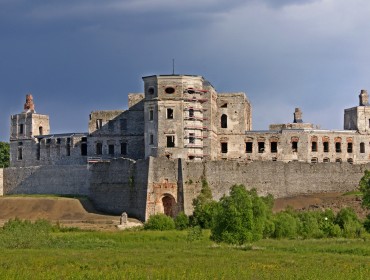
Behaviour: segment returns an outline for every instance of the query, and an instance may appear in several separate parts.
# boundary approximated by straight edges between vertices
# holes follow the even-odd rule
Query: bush
[[[1,232],[0,233],[0,246],[8,248],[36,248],[50,243],[51,239],[50,233],[53,231],[53,226],[48,221],[44,220],[38,220],[33,223],[31,221],[27,220],[22,221],[22,220],[16,218],[5,223]]]
[[[362,233],[363,233],[363,229],[362,225],[353,209],[349,208],[342,208],[338,213],[335,219],[335,223],[341,228],[343,236],[349,238],[361,237]]]
[[[189,227],[187,234],[187,241],[190,242],[191,242],[203,239],[202,238],[202,228],[199,226]]]
[[[286,211],[278,213],[275,217],[275,228],[274,237],[277,238],[296,238],[298,234],[297,233],[297,219],[289,212]]]
[[[144,225],[144,229],[147,230],[161,230],[159,231],[170,230],[175,229],[175,224],[174,220],[170,217],[164,214],[155,214],[157,215],[152,215]]]
[[[176,229],[179,230],[183,230],[187,228],[188,228],[189,224],[189,218],[184,212],[180,212],[176,217],[174,220]]]
[[[231,189],[229,197],[224,196],[217,205],[215,213],[216,213],[211,230],[211,239],[217,242],[224,242],[232,244],[242,244],[261,239],[263,235],[269,211],[268,212],[268,207],[262,199],[257,196],[256,190],[247,191],[243,185],[234,185]]]

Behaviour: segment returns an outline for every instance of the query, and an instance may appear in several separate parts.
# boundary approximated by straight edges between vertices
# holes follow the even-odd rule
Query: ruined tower
[[[356,130],[360,133],[368,134],[370,131],[370,114],[369,97],[367,91],[363,89],[360,93],[359,98],[359,106],[354,107],[347,109],[345,109],[344,114],[344,130]]]
[[[36,141],[35,136],[42,135],[50,133],[49,116],[47,115],[36,114],[33,98],[31,94],[27,94],[23,112],[18,114],[12,115],[11,118],[10,144],[11,148],[11,162],[16,163],[14,162],[21,161],[25,165],[31,161],[35,160],[37,157],[37,150],[33,149],[34,143]]]

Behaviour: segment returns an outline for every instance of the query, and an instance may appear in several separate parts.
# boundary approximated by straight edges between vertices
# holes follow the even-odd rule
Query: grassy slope
[[[203,240],[190,243],[186,241],[186,232],[120,232],[116,233],[84,232],[54,233],[52,242],[47,247],[36,249],[0,249],[0,273],[1,279],[370,279],[370,241],[337,239],[331,240],[264,240],[242,248],[223,245],[219,246],[212,243],[205,234]]]

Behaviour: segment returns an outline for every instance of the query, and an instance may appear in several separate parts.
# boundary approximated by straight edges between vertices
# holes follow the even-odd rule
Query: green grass
[[[162,232],[138,231],[128,232],[63,232],[52,233],[52,242],[33,249],[10,249],[0,248],[0,279],[7,279],[370,279],[370,236],[364,239],[286,240],[262,240],[253,244],[239,247],[215,244],[209,240],[209,232],[205,232],[201,241],[187,242],[187,232],[174,231]]]
[[[352,190],[354,191],[350,191],[343,194],[343,196],[351,196],[349,195],[358,196],[363,196],[363,193],[361,191],[357,190]]]

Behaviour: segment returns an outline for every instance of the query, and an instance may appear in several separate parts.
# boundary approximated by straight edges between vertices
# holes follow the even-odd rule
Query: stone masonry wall
[[[120,158],[109,162],[97,163],[91,166],[90,183],[90,198],[97,209],[110,213],[119,214],[126,211],[129,216],[145,220],[145,209],[147,192],[148,168],[148,160],[140,160],[136,162],[132,160]]]
[[[62,165],[60,166],[39,166],[19,168],[8,168],[4,169],[4,194],[69,194],[88,195],[88,175],[89,173],[87,165]]]

